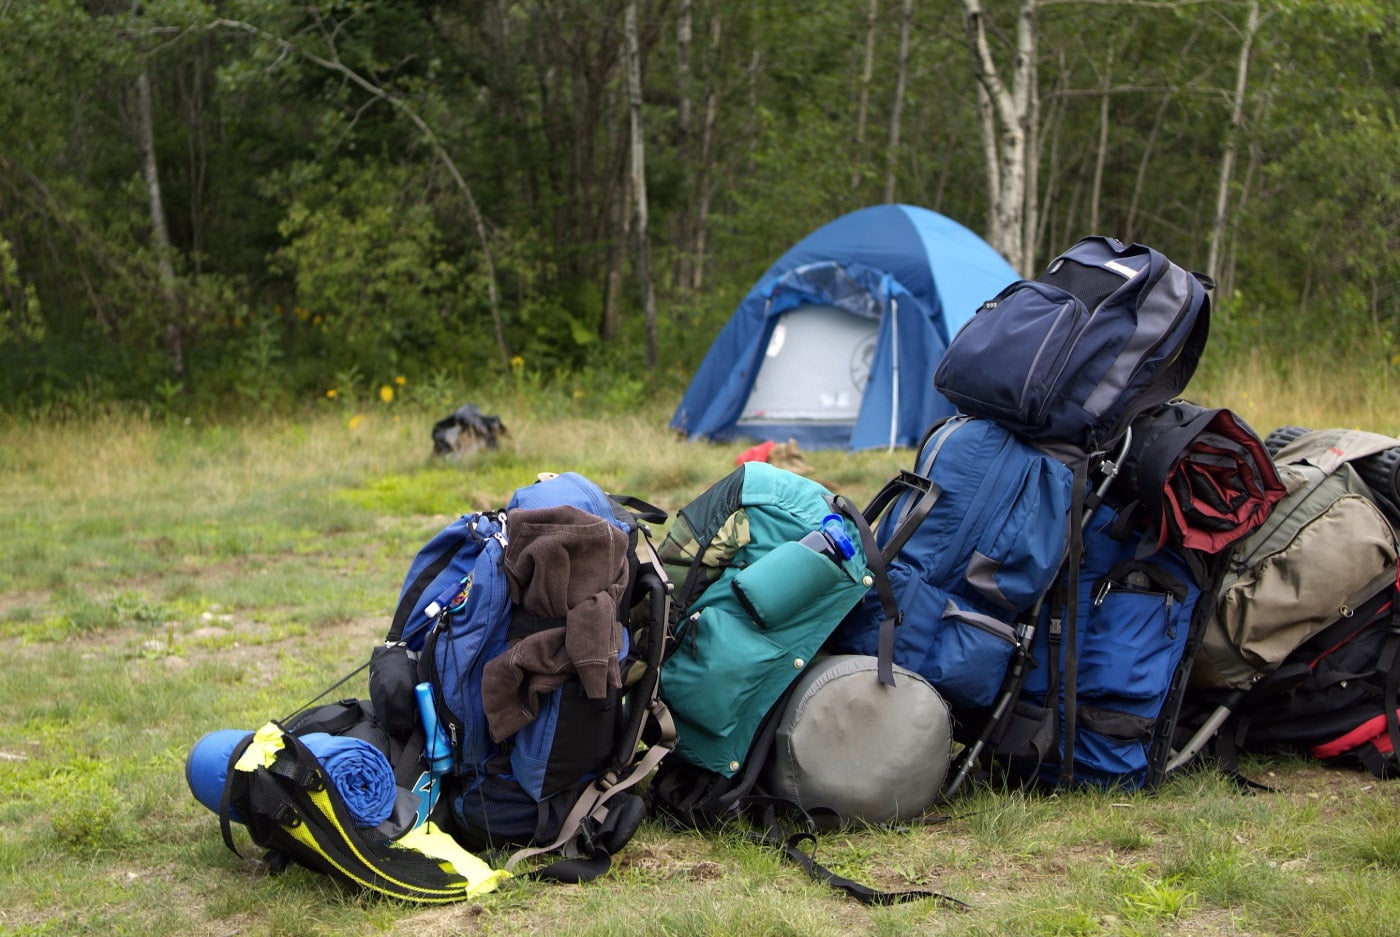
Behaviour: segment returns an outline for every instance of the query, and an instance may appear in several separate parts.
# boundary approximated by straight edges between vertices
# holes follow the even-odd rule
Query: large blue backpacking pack
[[[1210,327],[1209,279],[1180,267],[1154,248],[1100,236],[1085,237],[1054,259],[1040,278],[1019,280],[985,303],[954,337],[934,372],[935,387],[963,413],[994,419],[1026,439],[1066,443],[1087,454],[1109,449],[1139,413],[1172,399],[1186,386],[1204,349]]]
[[[1132,516],[1110,504],[1099,505],[1084,527],[1074,594],[1043,605],[1032,667],[1023,681],[1010,729],[1000,742],[1000,758],[1018,780],[1132,789],[1157,785],[1166,770],[1176,720],[1208,610],[1197,575],[1184,556],[1170,545],[1157,547],[1155,535],[1126,523]],[[1078,615],[1065,616],[1063,602],[1075,602]],[[1064,630],[1072,620],[1076,639],[1066,642]],[[1074,648],[1075,666],[1069,666],[1069,649]]]
[[[990,420],[955,417],[935,425],[921,443],[913,471],[901,471],[884,486],[863,512],[875,530],[901,620],[893,641],[893,661],[923,676],[947,699],[961,727],[977,724],[973,714],[993,706],[1023,637],[1028,611],[1036,606],[1057,576],[1064,556],[1073,482],[1071,470]],[[876,654],[882,640],[877,624],[885,617],[879,597],[873,590],[831,637],[831,648],[843,653]]]
[[[1134,420],[1180,395],[1196,368],[1209,335],[1210,278],[1187,271],[1153,248],[1098,235],[1083,238],[1055,258],[1038,278],[1016,281],[980,308],[951,341],[934,374],[935,387],[964,414],[989,419],[1063,461],[1073,472],[1066,555],[1063,611],[1066,712],[1062,735],[1068,753],[1061,775],[1071,781],[1077,724],[1076,681],[1082,526],[1105,495],[1130,445]],[[984,735],[978,738],[964,764],[970,763],[985,743],[995,753],[1016,740],[1026,721],[1009,719],[1013,706],[1002,701],[1016,698],[1026,671],[1019,666],[1010,671]],[[960,770],[950,787],[955,788],[964,774]],[[1023,629],[1034,636],[1037,623]]]
[[[523,858],[555,852],[559,858],[529,872],[532,877],[579,882],[602,874],[645,816],[644,802],[629,789],[645,778],[674,745],[674,727],[657,693],[661,661],[668,647],[670,587],[645,525],[665,522],[665,514],[641,501],[609,495],[582,475],[547,475],[515,492],[506,508],[463,515],[434,536],[413,559],[385,642],[369,656],[369,702],[351,699],[303,710],[251,732],[232,728],[208,733],[190,749],[185,774],[195,798],[219,815],[225,843],[236,852],[232,824],[244,825],[274,872],[292,862],[375,892],[410,901],[435,903],[468,900],[496,887]],[[513,848],[500,868],[488,864]]]
[[[429,540],[410,564],[389,634],[371,660],[370,696],[390,731],[410,731],[421,716],[412,688],[426,683],[445,747],[439,784],[460,842],[477,852],[512,850],[506,868],[529,856],[555,851],[569,861],[550,865],[548,875],[579,880],[606,870],[609,857],[629,839],[645,812],[641,799],[625,792],[648,774],[674,745],[674,728],[657,691],[669,631],[669,582],[652,546],[646,521],[663,522],[666,516],[646,503],[608,495],[595,483],[573,472],[547,476],[516,491],[504,509],[462,515]]]

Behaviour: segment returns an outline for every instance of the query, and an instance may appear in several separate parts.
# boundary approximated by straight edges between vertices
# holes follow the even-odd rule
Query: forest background
[[[931,207],[980,232],[1026,275],[1087,232],[1147,242],[1218,281],[1211,357],[1228,362],[1258,355],[1284,369],[1306,359],[1388,379],[1400,351],[1400,138],[1396,7],[1381,0],[726,0],[541,0],[440,3],[409,0],[339,0],[315,5],[281,0],[0,0],[0,412],[41,418],[131,402],[168,417],[290,410],[338,392],[437,388],[445,402],[463,386],[489,400],[492,381],[524,379],[618,408],[679,390],[740,295],[791,243],[826,221],[867,204],[895,201]]]

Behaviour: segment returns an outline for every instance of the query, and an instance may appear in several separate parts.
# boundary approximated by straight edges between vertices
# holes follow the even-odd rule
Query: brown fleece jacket
[[[540,630],[513,641],[507,651],[486,664],[483,674],[483,703],[491,734],[499,743],[538,716],[539,697],[557,688],[576,672],[587,698],[600,699],[622,684],[618,658],[622,637],[618,606],[628,583],[628,536],[611,523],[570,505],[548,508],[515,510],[509,515],[507,548],[503,559],[511,601],[538,618],[562,620],[564,626]]]

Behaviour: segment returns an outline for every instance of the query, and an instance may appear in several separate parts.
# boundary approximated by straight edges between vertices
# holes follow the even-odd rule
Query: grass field
[[[47,425],[0,423],[0,934],[209,935],[685,934],[1208,935],[1371,935],[1400,934],[1400,788],[1297,761],[1249,761],[1246,771],[1275,790],[1250,797],[1211,772],[1186,772],[1153,794],[1067,793],[1041,797],[975,789],[949,806],[942,825],[824,835],[818,858],[837,871],[886,888],[930,887],[971,905],[964,913],[927,901],[869,910],[811,883],[797,868],[735,836],[682,834],[648,823],[606,878],[582,887],[517,882],[474,903],[427,910],[346,891],[309,872],[263,875],[252,847],[240,859],[223,848],[216,818],[191,798],[182,773],[191,742],[214,728],[251,728],[290,712],[361,663],[384,633],[407,563],[421,543],[457,513],[496,506],[542,470],[579,470],[612,491],[636,494],[673,511],[729,471],[740,447],[680,442],[665,429],[670,404],[661,400],[631,416],[588,416],[586,400],[551,401],[535,393],[476,401],[501,415],[511,432],[501,449],[452,464],[431,461],[428,428],[440,412],[341,399],[301,418],[207,426],[112,413]],[[1347,425],[1395,433],[1400,409],[1389,385],[1354,388],[1315,374],[1280,377],[1277,369],[1242,367],[1205,378],[1192,399],[1234,408],[1262,433],[1280,424]],[[812,475],[861,503],[912,456],[908,452],[806,453]],[[362,674],[334,695],[365,695]]]

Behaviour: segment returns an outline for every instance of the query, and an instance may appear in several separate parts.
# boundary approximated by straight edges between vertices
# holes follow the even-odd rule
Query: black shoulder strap
[[[888,481],[866,509],[866,516],[872,526],[897,495],[910,491],[917,492],[918,497],[909,501],[895,521],[893,530],[883,549],[885,562],[891,562],[929,514],[942,494],[942,490],[931,478],[932,469],[942,446],[942,440],[929,451],[929,446],[940,429],[956,418],[946,418],[933,423],[921,438],[914,472],[902,471]]]
[[[884,685],[894,686],[893,662],[894,632],[901,620],[901,613],[898,608],[890,582],[886,558],[879,547],[866,515],[855,508],[854,504],[842,495],[836,495],[831,500],[831,505],[836,511],[852,520],[858,531],[867,566],[871,572],[876,592],[881,604],[883,616],[880,626],[877,649],[877,671],[879,682]]]
[[[1062,671],[1063,687],[1063,741],[1059,782],[1068,786],[1074,779],[1074,750],[1077,732],[1078,618],[1080,556],[1083,548],[1083,526],[1087,519],[1084,515],[1087,483],[1087,462],[1077,462],[1074,471],[1074,484],[1064,567],[1066,580],[1063,631],[1064,662]]]
[[[883,561],[887,564],[895,559],[900,551],[927,517],[942,494],[942,489],[930,479],[916,472],[901,470],[886,483],[867,506],[864,515],[867,525],[872,527],[884,512],[902,494],[911,493],[916,496],[906,506],[895,523],[893,531],[880,551]]]
[[[669,517],[668,513],[658,506],[637,497],[629,495],[608,494],[610,498],[629,511],[637,518],[648,523],[658,524],[665,524]]]
[[[815,860],[816,835],[810,832],[786,833],[776,819],[776,811],[768,810],[764,833],[750,833],[750,839],[758,844],[775,849],[804,869],[813,880],[838,890],[862,904],[885,906],[926,899],[932,899],[961,911],[970,910],[970,906],[961,901],[934,891],[918,890],[891,892],[879,890],[837,874]],[[800,847],[805,843],[810,843],[813,849],[809,854]]]
[[[226,767],[226,779],[221,796],[219,810],[220,827],[223,840],[227,848],[237,856],[242,856],[235,843],[232,833],[231,825],[235,784],[242,782],[234,767],[253,740],[253,734],[251,733],[241,744],[235,745],[229,756]]]

